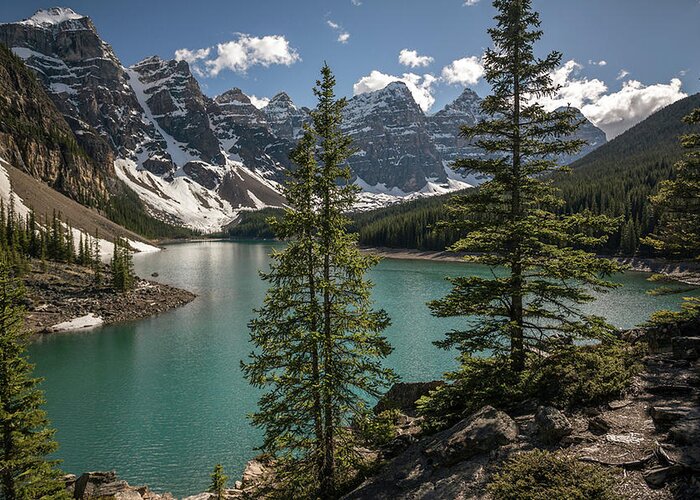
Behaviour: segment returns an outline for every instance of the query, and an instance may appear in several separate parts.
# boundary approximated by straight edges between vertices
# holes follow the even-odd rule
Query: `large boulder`
[[[435,462],[444,465],[450,465],[470,458],[478,454],[487,453],[516,439],[518,434],[517,423],[506,414],[490,406],[486,406],[468,418],[461,421],[451,428],[438,435],[435,440],[427,445],[424,453]]]
[[[429,392],[443,385],[443,381],[432,381],[430,382],[420,382],[406,383],[402,382],[394,384],[384,396],[380,400],[374,408],[375,413],[380,413],[385,410],[396,409],[409,416],[416,416],[416,401],[421,397],[429,394]]]
[[[550,406],[540,406],[535,415],[535,421],[537,428],[537,433],[540,440],[546,444],[557,444],[566,436],[570,435],[573,429],[567,417],[559,410]]]

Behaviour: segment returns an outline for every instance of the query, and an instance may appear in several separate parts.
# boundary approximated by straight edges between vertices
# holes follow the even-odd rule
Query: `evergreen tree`
[[[287,497],[336,498],[345,476],[359,460],[349,426],[368,410],[363,397],[376,397],[394,378],[393,372],[381,367],[381,361],[392,350],[380,333],[390,322],[385,312],[371,310],[370,286],[363,276],[377,260],[360,253],[354,236],[347,233],[348,220],[344,214],[353,204],[358,190],[349,182],[350,174],[345,162],[350,153],[350,140],[339,131],[345,99],[336,99],[334,92],[335,80],[328,65],[324,65],[321,78],[314,90],[319,105],[312,113],[312,123],[291,157],[298,166],[284,190],[289,206],[282,220],[274,224],[278,236],[287,240],[289,245],[282,251],[274,253],[270,272],[262,276],[271,285],[264,304],[251,324],[251,338],[257,349],[242,367],[251,384],[268,390],[262,397],[252,422],[266,430],[262,449],[276,457],[276,474],[282,479]]]
[[[601,277],[618,270],[620,266],[579,248],[600,244],[605,238],[589,235],[612,230],[614,220],[584,212],[566,217],[557,215],[562,203],[545,174],[557,170],[556,156],[578,152],[584,141],[567,139],[580,125],[572,109],[547,112],[536,100],[556,93],[550,74],[560,64],[561,54],[554,52],[541,59],[535,57],[532,46],[541,36],[539,15],[531,9],[531,0],[495,0],[497,27],[488,30],[495,46],[486,51],[484,59],[486,76],[493,93],[484,99],[481,110],[489,117],[473,126],[462,126],[462,137],[475,142],[487,154],[486,158],[458,159],[456,168],[478,172],[491,178],[473,194],[454,197],[448,207],[449,226],[468,234],[452,246],[452,250],[476,253],[467,260],[492,267],[493,278],[470,276],[451,279],[453,289],[445,298],[429,303],[434,315],[441,316],[467,316],[467,328],[449,333],[439,345],[446,347],[456,346],[468,353],[489,350],[498,356],[508,356],[513,373],[524,371],[527,351],[546,351],[556,347],[555,342],[562,338],[604,338],[611,329],[602,319],[583,315],[578,305],[592,299],[590,290],[603,290],[613,285]]]
[[[211,475],[211,485],[209,489],[209,492],[214,494],[217,500],[223,500],[226,486],[229,477],[224,474],[223,466],[221,464],[217,464],[214,469],[213,473]]]
[[[133,288],[135,280],[135,275],[133,263],[133,256],[126,239],[117,236],[114,241],[114,247],[113,256],[110,264],[111,268],[112,282],[112,286],[116,291],[123,292],[127,291]]]
[[[26,360],[25,347],[29,337],[22,325],[24,312],[19,305],[23,297],[20,281],[10,278],[7,264],[1,263],[0,268],[0,439],[2,448],[0,452],[0,497],[9,500],[22,500],[67,498],[56,461],[50,461],[45,457],[57,450],[57,445],[53,439],[54,431],[49,428],[46,413],[40,408],[44,402],[42,391],[37,387],[40,380],[32,378],[32,365]]]
[[[659,226],[655,234],[649,236],[643,241],[657,249],[674,256],[700,258],[700,132],[693,132],[680,136],[681,145],[686,151],[685,157],[675,164],[675,178],[662,183],[658,193],[650,199],[661,216]],[[684,123],[693,126],[700,125],[700,107],[683,118]]]

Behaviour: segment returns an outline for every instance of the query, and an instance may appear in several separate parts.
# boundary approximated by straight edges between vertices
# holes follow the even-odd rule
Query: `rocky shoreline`
[[[94,272],[90,269],[73,264],[31,261],[29,272],[23,276],[26,292],[26,304],[27,314],[24,325],[36,336],[89,328],[102,324],[106,325],[150,317],[184,305],[192,301],[196,297],[193,293],[168,285],[138,278],[134,289],[124,293],[116,293],[109,284],[109,275],[106,267],[102,272],[101,284],[97,284]]]
[[[700,262],[672,261],[662,259],[642,258],[627,258],[602,256],[616,261],[627,266],[632,271],[659,274],[666,276],[675,281],[694,286],[700,286]],[[427,251],[412,249],[403,249],[383,247],[363,247],[361,251],[389,259],[410,260],[425,260],[449,262],[463,262],[466,253],[459,253],[444,251]]]

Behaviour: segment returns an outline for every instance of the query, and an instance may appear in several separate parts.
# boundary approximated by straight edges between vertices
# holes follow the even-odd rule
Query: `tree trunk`
[[[511,272],[511,315],[510,319],[512,323],[511,338],[511,367],[516,372],[522,372],[525,367],[523,316],[523,274],[521,250],[521,243],[522,235],[516,233],[512,251]],[[519,64],[520,66],[518,41],[516,38],[514,54],[513,73],[514,88],[513,131],[512,173],[513,186],[511,204],[511,213],[512,221],[517,227],[522,218],[520,167],[521,169],[520,146],[521,139],[520,134],[520,105],[521,107]],[[520,7],[517,14],[520,18]],[[521,22],[518,18],[518,27]]]

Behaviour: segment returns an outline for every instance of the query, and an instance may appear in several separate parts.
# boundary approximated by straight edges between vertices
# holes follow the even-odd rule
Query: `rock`
[[[643,437],[639,434],[632,432],[626,434],[605,434],[605,440],[612,443],[631,444],[638,444],[643,441]]]
[[[105,500],[175,500],[169,493],[159,494],[152,492],[145,486],[133,487],[123,480],[119,480],[115,472],[89,472],[82,475],[74,481],[73,492],[73,498],[80,500],[92,500],[96,499]],[[70,493],[70,486],[68,490]]]
[[[490,406],[486,406],[468,418],[461,421],[448,430],[442,432],[430,443],[426,447],[424,453],[435,462],[444,465],[450,465],[470,458],[475,455],[488,452],[514,441],[518,435],[518,427],[514,420],[504,413]]]
[[[433,382],[398,383],[394,384],[384,396],[380,400],[374,408],[374,413],[380,413],[383,411],[391,409],[398,409],[407,416],[415,417],[416,413],[416,406],[415,402],[421,397],[427,395],[431,391],[443,385],[443,381],[431,381]]]
[[[673,465],[665,467],[655,467],[644,473],[643,476],[648,485],[653,488],[659,488],[663,486],[671,479],[681,473],[685,469],[680,465]]]
[[[658,385],[654,385],[646,388],[647,392],[659,396],[684,396],[689,395],[693,392],[693,388],[688,385],[684,384],[660,384]]]
[[[547,444],[556,444],[560,442],[562,438],[572,433],[572,427],[567,417],[559,410],[553,407],[547,406],[540,406],[535,415],[535,421],[537,428],[537,433],[540,440]]]
[[[409,434],[401,434],[384,446],[382,448],[381,453],[384,458],[392,458],[398,455],[404,451],[412,444],[416,442],[416,438]]]
[[[110,471],[108,472],[88,472],[81,475],[74,483],[74,498],[79,499],[94,497],[96,489],[105,484],[111,483],[117,480],[117,476],[115,471]]]
[[[588,430],[592,433],[596,435],[602,435],[607,433],[610,431],[611,427],[610,423],[602,416],[598,415],[590,419],[588,423]]]
[[[158,277],[159,275],[159,273],[157,272],[153,272],[151,275],[151,277]]]
[[[681,336],[675,337],[671,340],[673,356],[677,359],[692,360],[696,360],[700,358],[700,336],[684,337]]]
[[[668,437],[671,442],[681,445],[695,445],[700,442],[700,420],[694,419],[684,419],[679,421],[670,428]]]
[[[259,483],[265,476],[269,472],[268,467],[259,460],[254,459],[247,462],[247,463],[242,476],[243,487],[246,488],[252,485]]]
[[[680,406],[675,407],[659,406],[652,406],[650,409],[650,414],[655,424],[662,428],[667,428],[677,421],[689,415],[693,410],[692,408]]]

